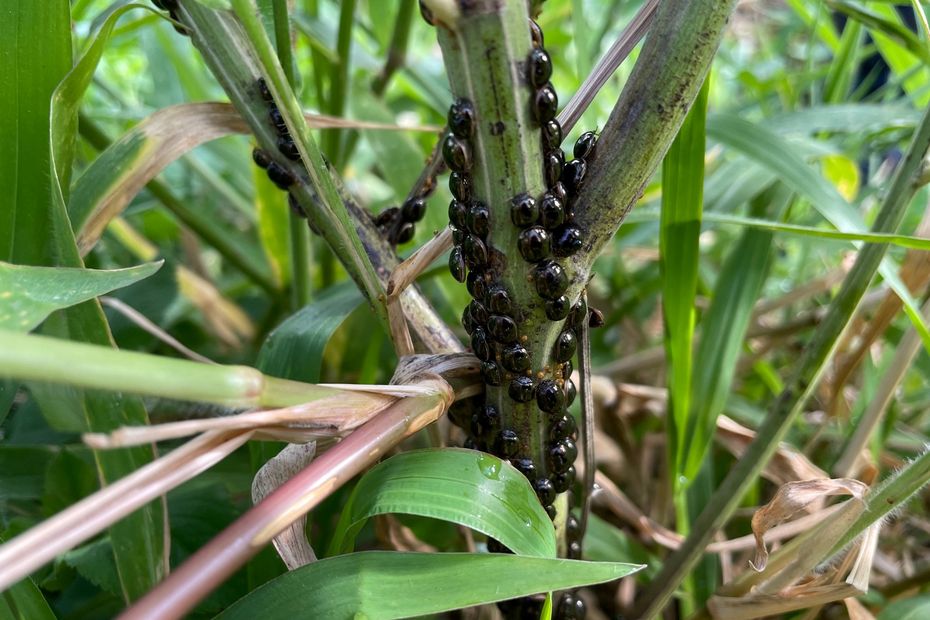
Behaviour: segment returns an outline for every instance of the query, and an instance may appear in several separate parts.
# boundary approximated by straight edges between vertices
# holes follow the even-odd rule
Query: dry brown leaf
[[[258,504],[270,493],[289,480],[312,461],[316,453],[316,443],[289,444],[260,468],[252,482],[252,504]],[[289,570],[293,570],[318,560],[305,534],[306,514],[295,521],[273,539],[273,545]]]
[[[789,519],[812,504],[820,504],[824,498],[830,496],[848,495],[860,500],[868,492],[868,487],[859,481],[850,479],[827,479],[825,480],[809,480],[786,483],[780,487],[770,502],[756,512],[752,519],[752,528],[756,543],[756,555],[751,564],[758,573],[765,569],[768,558],[768,552],[763,538],[765,533],[777,525]]]

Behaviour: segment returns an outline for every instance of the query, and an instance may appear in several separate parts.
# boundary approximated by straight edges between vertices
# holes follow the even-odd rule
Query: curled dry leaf
[[[312,461],[316,453],[316,443],[289,444],[260,468],[253,480],[252,487],[252,504],[258,504],[270,493],[289,480]],[[290,571],[318,560],[306,537],[305,531],[307,518],[305,513],[272,539],[274,547]]]
[[[866,485],[856,480],[844,479],[809,480],[786,483],[780,487],[771,501],[755,513],[752,519],[752,528],[756,543],[756,557],[751,563],[754,569],[760,572],[766,568],[768,553],[764,540],[764,534],[773,527],[789,519],[812,504],[822,502],[823,498],[830,496],[848,495],[858,500],[862,499],[869,489]]]
[[[228,135],[249,133],[249,128],[230,103],[206,102],[175,105],[159,110],[135,126],[102,153],[75,183],[69,207],[77,233],[77,244],[82,255],[86,255],[95,245],[110,221],[120,214],[144,186],[158,175],[170,164],[200,145]],[[304,114],[310,128],[349,128],[364,129],[438,131],[437,127],[404,127],[386,124],[354,121],[315,114]]]

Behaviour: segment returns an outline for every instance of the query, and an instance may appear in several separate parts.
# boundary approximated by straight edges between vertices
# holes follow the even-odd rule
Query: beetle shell
[[[533,226],[522,231],[518,237],[518,249],[522,257],[527,261],[532,263],[536,263],[548,257],[551,252],[551,241],[549,233],[543,228],[539,226]]]
[[[502,364],[506,370],[517,373],[526,371],[530,366],[531,361],[529,353],[525,347],[519,344],[514,344],[505,348],[502,353]]]
[[[488,321],[488,332],[494,340],[503,344],[510,344],[516,342],[518,334],[517,326],[515,322],[512,318],[505,315],[491,315]]]
[[[568,286],[568,278],[564,270],[559,264],[552,261],[545,261],[536,268],[534,275],[536,291],[544,299],[552,300],[561,296],[566,290]]]
[[[564,405],[564,394],[561,388],[552,379],[546,379],[539,383],[536,390],[536,398],[538,407],[544,412],[553,414],[562,412]]]
[[[536,221],[539,212],[535,199],[524,192],[513,197],[511,201],[511,220],[515,226],[522,228],[532,225]]]
[[[449,188],[454,198],[461,202],[468,203],[472,198],[472,190],[471,179],[466,173],[458,172],[451,172],[449,180]]]
[[[553,358],[559,362],[566,362],[574,356],[577,346],[577,341],[575,335],[572,331],[568,330],[561,332],[553,348]]]
[[[597,137],[593,131],[587,131],[582,134],[575,143],[573,149],[573,154],[576,159],[588,160],[593,155],[595,147],[597,141]]]
[[[426,204],[422,198],[408,198],[403,204],[401,208],[401,213],[405,221],[412,222],[417,222],[421,220],[425,214]]]
[[[489,342],[485,331],[480,327],[474,327],[471,339],[471,344],[474,354],[479,360],[486,361],[490,361],[493,356],[493,351]]]
[[[454,247],[450,253],[449,258],[449,268],[452,275],[455,280],[461,283],[464,283],[466,278],[466,267],[462,251],[460,247]]]
[[[565,473],[574,462],[577,457],[577,447],[571,438],[563,438],[550,447],[548,455],[548,463],[550,470],[556,473]]]
[[[566,224],[555,230],[553,234],[553,241],[552,245],[554,254],[559,257],[565,257],[570,256],[578,252],[583,247],[583,238],[581,229],[573,224]]]
[[[537,496],[540,502],[544,506],[548,506],[553,503],[556,497],[556,493],[552,482],[547,478],[538,478],[533,485]]]
[[[539,223],[545,228],[549,230],[557,228],[564,222],[565,216],[565,210],[562,203],[557,197],[550,193],[545,193],[540,202],[540,208]]]
[[[544,147],[544,151],[550,151],[559,148],[563,139],[563,134],[561,124],[555,119],[551,119],[542,125],[542,138]]]
[[[574,466],[570,466],[565,472],[559,473],[552,476],[553,485],[557,493],[563,493],[569,490],[574,482],[576,477],[576,472]]]
[[[468,144],[451,133],[448,134],[443,142],[442,151],[444,160],[451,170],[459,172],[466,172],[470,169],[471,161]]]
[[[510,296],[502,286],[498,285],[489,290],[488,295],[488,307],[490,311],[496,314],[512,314],[513,306]]]
[[[571,307],[568,298],[563,295],[545,303],[545,311],[547,318],[553,321],[559,321],[565,319],[569,314]]]
[[[471,138],[474,133],[476,112],[473,105],[469,100],[460,98],[455,101],[450,107],[447,120],[450,129],[456,137],[466,140]]]
[[[552,186],[560,180],[565,161],[564,154],[561,149],[557,148],[546,153],[544,157],[544,175],[547,186]]]
[[[487,205],[479,202],[476,202],[471,205],[466,215],[466,226],[470,232],[483,239],[487,236],[490,230],[490,211]]]
[[[450,223],[454,226],[460,229],[466,229],[466,217],[468,208],[466,204],[460,201],[454,199],[449,203],[448,214]]]
[[[533,115],[537,123],[542,125],[555,118],[558,110],[558,98],[556,93],[551,84],[546,84],[535,92],[531,108]]]
[[[532,379],[523,375],[519,375],[512,380],[508,388],[508,395],[515,401],[521,403],[530,402],[533,398],[535,385]]]
[[[273,161],[266,151],[258,148],[254,148],[252,154],[253,162],[259,167],[266,170]]]
[[[549,80],[552,74],[552,62],[547,52],[543,48],[539,47],[531,50],[528,58],[527,75],[530,86],[535,89],[543,87]]]
[[[494,443],[494,447],[497,454],[504,458],[510,458],[518,453],[520,446],[520,440],[516,432],[511,429],[503,429],[498,433]]]

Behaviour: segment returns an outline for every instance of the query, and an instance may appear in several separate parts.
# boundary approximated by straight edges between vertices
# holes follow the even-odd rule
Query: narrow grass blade
[[[314,617],[336,620],[359,618],[382,620],[432,614],[543,592],[607,582],[627,576],[642,568],[638,565],[607,562],[600,563],[495,554],[439,553],[361,552],[326,559],[285,574],[255,591],[218,616],[222,620],[250,619],[257,617],[301,617],[309,613]]]
[[[23,266],[0,262],[0,329],[28,332],[37,326],[54,311],[68,307],[130,285],[155,273],[164,262],[160,261],[126,269],[108,270],[91,270],[67,268]]]
[[[700,258],[699,241],[703,203],[705,136],[705,124],[709,83],[707,79],[663,162],[662,175],[662,206],[660,222],[660,266],[661,272],[665,346],[668,362],[669,409],[671,457],[677,481],[683,470],[684,447],[690,407],[693,347],[695,326],[695,297],[697,293],[698,267]]]
[[[496,539],[517,554],[544,557],[556,557],[555,530],[526,478],[510,465],[493,456],[471,450],[444,449],[409,452],[395,456],[372,469],[357,484],[344,510],[330,549],[330,554],[344,553],[353,550],[355,537],[368,519],[376,515],[392,513],[417,515],[440,519],[468,527]]]

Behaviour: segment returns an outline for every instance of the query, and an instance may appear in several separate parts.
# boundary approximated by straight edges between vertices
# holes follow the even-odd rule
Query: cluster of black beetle
[[[421,220],[425,214],[426,208],[426,200],[431,191],[423,188],[417,195],[409,197],[400,207],[390,207],[379,213],[375,220],[376,224],[384,237],[394,246],[407,243],[413,239],[415,232],[415,224]]]
[[[259,78],[256,83],[256,87],[261,97],[269,106],[269,118],[278,135],[277,144],[278,151],[288,159],[299,162],[300,158],[299,150],[288,130],[283,117],[264,78]],[[267,172],[269,179],[280,189],[286,191],[297,181],[292,173],[272,159],[267,152],[259,148],[255,148],[252,154],[254,163]],[[306,213],[293,195],[288,193],[288,202],[291,209],[301,217],[306,218]]]
[[[486,241],[490,230],[490,208],[474,196],[470,171],[477,112],[470,100],[458,99],[450,108],[442,153],[451,172],[449,185],[453,198],[448,209],[454,244],[448,263],[454,279],[465,283],[472,298],[461,320],[471,339],[472,350],[480,361],[484,384],[496,387],[507,383],[507,394],[518,403],[534,403],[548,418],[549,447],[544,467],[548,474],[542,476],[533,460],[520,453],[522,441],[515,430],[502,427],[500,411],[492,404],[459,403],[449,412],[452,421],[467,431],[466,447],[487,451],[507,460],[527,477],[550,516],[555,517],[555,496],[571,490],[575,477],[577,425],[568,411],[578,392],[571,378],[573,357],[577,348],[578,332],[584,322],[595,328],[604,322],[599,312],[589,309],[583,298],[573,306],[565,294],[569,285],[568,276],[557,259],[571,256],[583,247],[582,231],[574,222],[573,204],[584,180],[588,161],[594,153],[596,135],[586,131],[573,146],[574,160],[566,162],[561,147],[562,129],[556,118],[558,99],[550,80],[552,72],[551,59],[543,47],[543,36],[538,24],[531,20],[533,47],[526,63],[527,80],[533,91],[529,109],[541,130],[544,158],[543,166],[547,190],[538,200],[524,192],[513,197],[509,205],[511,221],[520,230],[517,245],[521,257],[531,265],[531,279],[550,321],[565,321],[550,357],[556,363],[550,378],[531,369],[531,357],[517,326],[523,315],[501,283],[493,281],[490,267],[498,252]],[[503,602],[499,607],[509,617],[537,617],[542,603],[537,597]],[[572,592],[563,594],[557,608],[557,618],[573,619],[585,616],[584,602]],[[577,518],[570,514],[567,518],[567,556],[574,559],[581,558],[581,534]],[[489,552],[508,551],[494,539],[488,541]]]
[[[174,29],[179,33],[186,36],[188,33],[183,27],[177,24],[179,21],[177,14],[178,4],[176,0],[152,0],[153,4],[158,8],[169,12],[170,18],[175,22]]]

